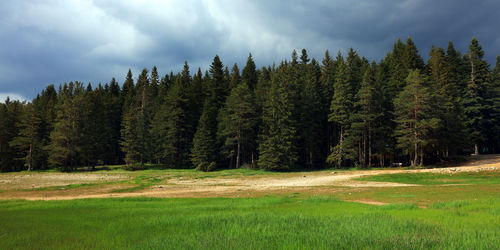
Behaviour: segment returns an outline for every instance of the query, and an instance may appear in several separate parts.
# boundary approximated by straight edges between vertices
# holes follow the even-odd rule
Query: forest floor
[[[144,170],[140,171],[106,170],[88,172],[62,173],[49,171],[8,173],[0,174],[0,199],[53,200],[64,200],[88,198],[131,197],[143,196],[172,198],[177,197],[193,198],[210,197],[258,197],[274,195],[312,196],[310,195],[334,196],[343,200],[376,205],[382,205],[394,202],[411,202],[423,207],[438,201],[445,201],[437,193],[463,195],[468,194],[467,199],[481,194],[496,197],[500,196],[500,190],[497,181],[500,182],[500,155],[481,155],[471,157],[467,162],[451,167],[420,169],[395,168],[368,170],[333,170],[281,173],[245,169],[216,171],[207,173],[190,170]]]

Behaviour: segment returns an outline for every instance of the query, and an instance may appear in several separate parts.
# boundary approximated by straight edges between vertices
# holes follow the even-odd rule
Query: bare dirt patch
[[[28,173],[22,172],[24,173],[9,173],[0,175],[0,190],[21,190],[43,188],[58,186],[62,186],[78,184],[89,184],[98,183],[113,182],[130,179],[125,175],[102,173],[56,173],[36,172]]]
[[[31,199],[35,200],[95,198],[145,196],[152,197],[248,197],[272,194],[301,193],[318,194],[333,194],[339,192],[351,192],[373,188],[408,187],[420,185],[388,182],[370,182],[353,180],[360,177],[383,174],[432,172],[443,173],[491,171],[500,171],[500,155],[475,156],[468,162],[456,167],[432,169],[417,169],[411,170],[397,169],[347,171],[326,171],[255,175],[249,176],[224,176],[201,178],[185,175],[175,177],[167,174],[160,176],[163,180],[159,183],[132,192],[115,192],[118,190],[139,186],[132,183],[116,183],[122,181],[132,180],[137,174],[100,172],[96,173],[18,173],[0,174],[0,199]],[[22,191],[31,189],[63,186],[72,184],[97,184],[92,186],[74,188],[66,190],[48,190]]]
[[[388,203],[382,202],[370,200],[345,200],[351,202],[352,202],[365,204],[374,205],[380,206],[390,204]]]

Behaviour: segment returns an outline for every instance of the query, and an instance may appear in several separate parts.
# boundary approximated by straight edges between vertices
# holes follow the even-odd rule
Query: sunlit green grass
[[[431,185],[454,184],[500,184],[500,172],[496,171],[486,172],[475,172],[443,173],[404,173],[390,174],[370,176],[359,178],[357,180],[367,181],[388,182],[394,182],[410,184]]]
[[[157,249],[335,249],[370,248],[398,249],[418,248],[451,249],[494,249],[500,245],[500,199],[491,200],[437,203],[427,209],[422,209],[412,204],[394,204],[380,207],[340,201],[334,198],[320,197],[299,198],[289,197],[264,197],[260,198],[155,199],[149,198],[95,199],[63,201],[0,201],[0,249],[74,249],[93,248],[120,249],[124,248]]]

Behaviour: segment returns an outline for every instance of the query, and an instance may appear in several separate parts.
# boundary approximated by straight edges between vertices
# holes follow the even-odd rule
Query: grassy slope
[[[164,199],[142,198],[112,199],[94,199],[63,201],[0,201],[0,249],[24,248],[28,249],[67,248],[75,249],[88,248],[144,248],[239,249],[272,248],[290,249],[297,248],[445,248],[490,249],[500,246],[500,200],[437,203],[426,210],[411,204],[388,205],[379,207],[340,201],[334,198],[312,197],[301,199],[293,197],[264,197],[240,199],[220,198],[198,199]]]

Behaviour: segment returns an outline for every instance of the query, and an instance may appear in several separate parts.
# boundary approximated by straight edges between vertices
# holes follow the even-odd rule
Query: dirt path
[[[500,170],[500,155],[486,155],[474,157],[468,162],[460,166],[443,168],[409,170],[397,169],[350,171],[329,171],[286,173],[274,175],[263,175],[240,177],[218,177],[198,179],[187,176],[176,177],[168,179],[159,184],[134,192],[123,192],[117,193],[113,191],[133,186],[133,184],[96,185],[95,187],[85,187],[81,188],[32,191],[20,191],[19,188],[34,186],[41,187],[57,186],[75,184],[92,183],[96,184],[130,179],[132,177],[121,174],[106,174],[78,173],[74,174],[54,173],[40,173],[28,175],[12,175],[10,179],[8,174],[0,175],[0,199],[56,200],[90,198],[127,197],[143,196],[152,197],[234,197],[257,196],[271,194],[302,192],[317,194],[330,194],[346,190],[376,187],[400,187],[417,185],[387,182],[375,182],[355,181],[358,177],[396,173],[410,173],[429,172],[448,173],[472,171]]]

